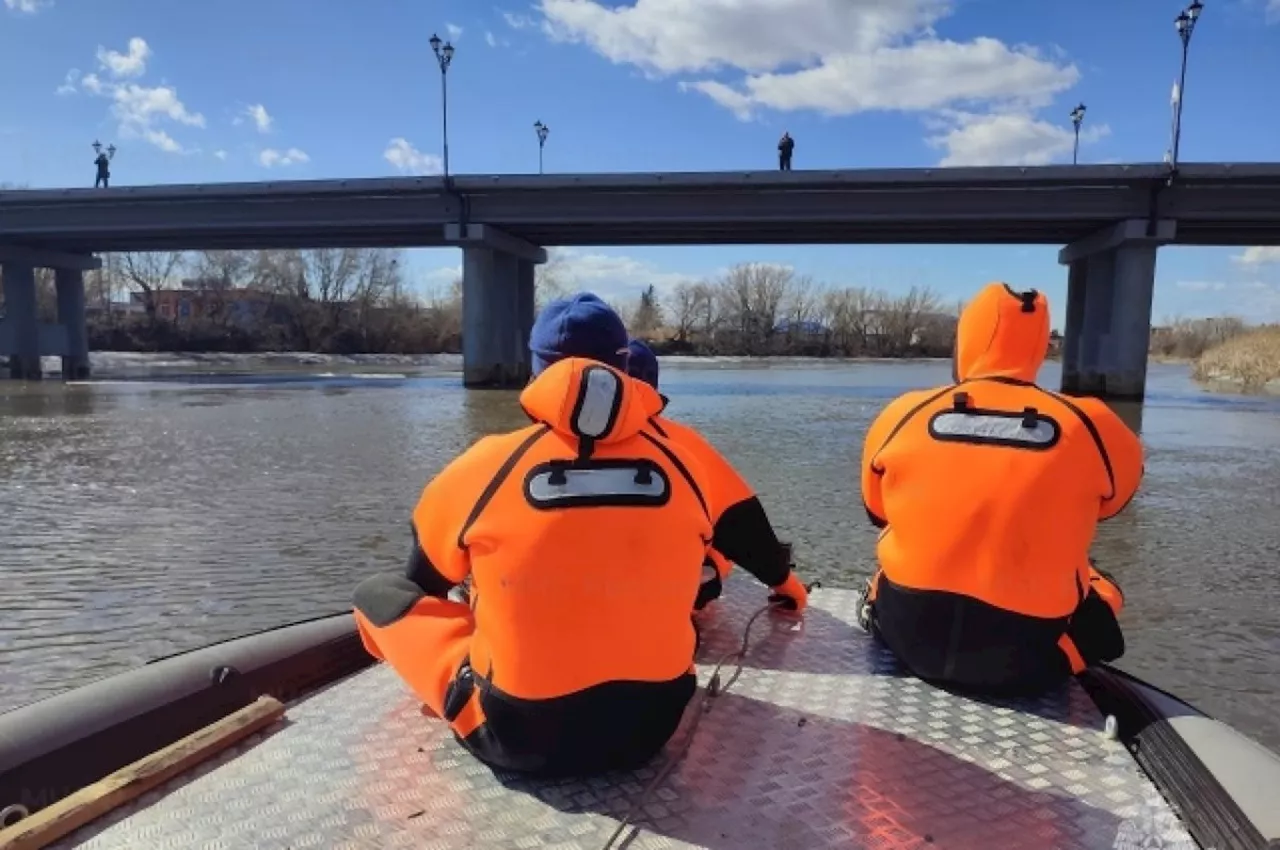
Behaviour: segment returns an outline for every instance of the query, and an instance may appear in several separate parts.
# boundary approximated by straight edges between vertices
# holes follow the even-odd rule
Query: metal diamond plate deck
[[[1103,736],[1103,719],[1085,692],[1075,683],[1037,701],[980,702],[938,690],[902,674],[889,654],[855,627],[855,592],[819,589],[802,624],[769,615],[757,621],[744,671],[728,692],[711,701],[685,756],[656,789],[615,848],[869,848],[1187,848],[1197,846],[1121,745]],[[634,773],[577,781],[536,782],[494,773],[461,750],[440,720],[426,718],[391,671],[380,665],[288,707],[288,722],[68,837],[57,848],[361,849],[381,847],[591,850],[602,847],[663,762]],[[764,589],[735,573],[724,599],[702,614],[704,663],[736,647],[749,614],[764,600]],[[691,711],[668,749],[676,749],[692,717]]]

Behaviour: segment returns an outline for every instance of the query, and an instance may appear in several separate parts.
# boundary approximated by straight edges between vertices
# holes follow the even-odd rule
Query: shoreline
[[[461,372],[462,354],[449,352],[410,354],[376,353],[333,354],[305,351],[270,351],[248,352],[95,350],[89,353],[92,379],[120,374],[173,373],[195,369],[202,373],[215,373],[247,369],[292,371],[309,367],[343,367],[354,372],[376,367],[397,367],[435,372]],[[885,365],[950,362],[951,356],[846,356],[783,354],[726,354],[681,353],[659,355],[661,361],[674,365],[704,364],[795,363],[815,366],[846,364],[874,364]],[[1194,365],[1194,358],[1151,354],[1149,363],[1163,365]],[[62,360],[56,355],[42,356],[42,367],[47,380],[60,374]],[[1045,363],[1061,363],[1061,357],[1056,352],[1045,358]],[[7,361],[0,356],[0,367]]]

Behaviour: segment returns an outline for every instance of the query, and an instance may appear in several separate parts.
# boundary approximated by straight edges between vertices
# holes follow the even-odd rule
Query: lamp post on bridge
[[[433,33],[429,43],[436,58],[441,72],[442,98],[442,124],[443,146],[442,154],[444,176],[447,185],[449,175],[448,122],[447,87],[447,73],[454,55],[455,50],[450,42],[442,42],[438,35]]]
[[[539,149],[539,175],[543,174],[543,152],[547,138],[549,134],[549,127],[539,120],[534,123],[535,131],[538,139]]]
[[[96,155],[95,164],[97,171],[94,188],[101,187],[105,188],[109,187],[109,164],[116,152],[116,148],[113,143],[108,145],[104,154],[102,144],[96,139],[92,144]]]
[[[1074,129],[1073,165],[1078,164],[1078,156],[1080,129],[1085,116],[1086,107],[1082,102],[1070,112],[1070,116]]]
[[[1198,0],[1194,1],[1175,18],[1175,24],[1182,46],[1181,65],[1174,111],[1174,123],[1170,165],[1173,170],[1177,169],[1179,158],[1181,123],[1189,45],[1197,22],[1204,5]]]

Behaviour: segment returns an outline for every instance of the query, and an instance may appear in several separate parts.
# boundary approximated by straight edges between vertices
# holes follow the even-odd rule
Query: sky
[[[785,129],[795,138],[794,169],[1070,163],[1074,144],[1069,112],[1081,101],[1087,108],[1079,139],[1081,163],[1160,162],[1170,142],[1171,98],[1182,51],[1173,21],[1184,5],[1176,0],[507,0],[220,0],[211,4],[166,0],[0,0],[0,183],[45,187],[93,185],[92,140],[116,144],[112,185],[336,178],[440,173],[442,145],[442,78],[427,40],[436,32],[457,49],[447,75],[450,167],[453,174],[534,173],[538,167],[537,119],[549,126],[544,165],[549,173],[776,169],[776,142]],[[1060,317],[1067,281],[1053,246],[712,246],[556,250],[557,273],[567,284],[627,300],[652,283],[662,292],[744,262],[778,262],[829,286],[860,285],[896,292],[927,285],[953,303],[992,279],[1044,290]],[[1206,0],[1190,49],[1180,156],[1183,163],[1280,160],[1280,111],[1269,107],[1280,71],[1280,0]],[[1253,320],[1280,320],[1280,248],[1165,248],[1159,253],[1155,320],[1229,313]],[[424,290],[446,284],[459,272],[458,250],[409,251],[410,276]]]

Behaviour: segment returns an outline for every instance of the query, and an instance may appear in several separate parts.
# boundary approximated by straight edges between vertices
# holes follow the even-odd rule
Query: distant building
[[[830,328],[820,322],[813,320],[799,320],[783,319],[774,325],[773,333],[798,338],[817,338],[824,337],[830,333]]]
[[[165,289],[155,290],[151,293],[157,318],[178,322],[205,320],[225,320],[232,324],[244,326],[251,324],[264,315],[271,305],[271,298],[267,293],[253,289],[213,289],[203,288],[198,281],[184,281],[182,289]],[[140,304],[145,304],[145,294],[134,292],[130,296]]]

